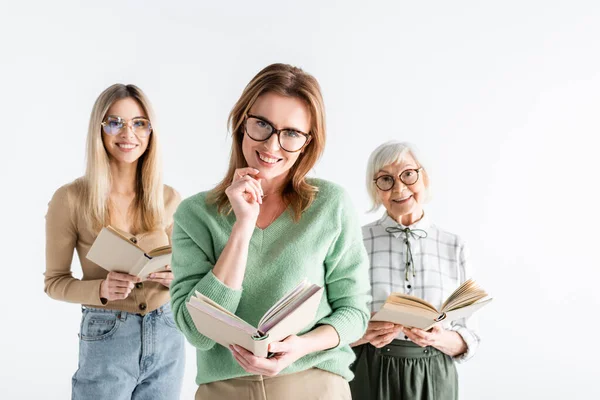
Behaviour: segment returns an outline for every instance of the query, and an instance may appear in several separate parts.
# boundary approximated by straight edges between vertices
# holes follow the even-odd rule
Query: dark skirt
[[[360,345],[354,348],[357,358],[351,367],[356,377],[350,383],[352,398],[356,400],[449,400],[458,399],[458,377],[455,365],[451,357],[432,347],[421,347],[409,341],[395,340],[383,348],[378,349],[369,344]]]

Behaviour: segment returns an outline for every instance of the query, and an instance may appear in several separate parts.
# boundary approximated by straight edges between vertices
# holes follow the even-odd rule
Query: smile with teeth
[[[281,160],[276,158],[271,158],[264,155],[258,152],[257,153],[261,161],[271,164],[275,164],[277,162]]]
[[[407,200],[411,198],[413,196],[411,195],[408,196],[404,198],[398,199],[394,199],[391,201],[396,202],[402,202]]]
[[[132,149],[138,146],[137,144],[119,143],[117,143],[117,146],[123,149]]]

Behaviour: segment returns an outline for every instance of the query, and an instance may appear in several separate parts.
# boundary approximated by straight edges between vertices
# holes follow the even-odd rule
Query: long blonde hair
[[[121,99],[130,98],[136,100],[151,122],[153,128],[146,151],[141,155],[138,161],[136,175],[136,195],[132,207],[134,217],[133,228],[136,233],[154,230],[162,226],[164,222],[164,200],[162,178],[162,165],[159,148],[159,143],[153,110],[147,97],[139,88],[133,85],[114,84],[101,93],[93,107],[89,124],[87,140],[87,165],[85,175],[79,183],[83,193],[83,198],[79,212],[92,227],[98,231],[104,226],[110,223],[110,200],[109,196],[112,183],[111,171],[109,165],[109,156],[104,146],[102,135],[101,124],[112,104]]]
[[[244,137],[243,120],[259,96],[268,93],[274,93],[284,96],[297,98],[303,101],[309,109],[311,116],[311,141],[304,149],[290,171],[288,180],[285,185],[283,193],[284,201],[290,206],[295,221],[299,220],[303,211],[311,205],[316,195],[318,188],[307,183],[305,177],[323,153],[326,139],[325,109],[320,87],[317,81],[313,76],[294,66],[279,63],[267,66],[256,75],[246,87],[230,113],[228,120],[228,126],[233,138],[232,147],[228,171],[223,179],[211,192],[208,199],[212,203],[218,205],[219,212],[226,213],[231,212],[231,206],[227,197],[225,191],[231,184],[236,169],[248,166],[242,151],[242,142]]]

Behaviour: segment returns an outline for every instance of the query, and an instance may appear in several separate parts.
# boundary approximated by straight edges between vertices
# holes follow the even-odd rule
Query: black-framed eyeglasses
[[[289,129],[283,129],[279,130],[274,127],[270,122],[265,120],[260,117],[249,114],[245,117],[244,124],[244,131],[253,141],[267,141],[273,134],[277,134],[280,147],[287,152],[298,152],[308,145],[311,140],[311,135],[297,130]]]
[[[142,117],[137,117],[130,120],[126,120],[118,116],[113,116],[112,115],[105,117],[101,124],[104,133],[111,136],[119,134],[126,126],[130,126],[132,130],[137,136],[146,137],[150,135],[152,131],[152,127],[149,119]]]
[[[407,169],[403,171],[399,176],[401,182],[408,186],[413,185],[418,181],[420,173],[423,169],[422,167],[417,169]],[[383,191],[387,191],[391,190],[394,186],[396,182],[396,178],[394,176],[385,174],[387,175],[382,175],[373,180],[378,188]]]

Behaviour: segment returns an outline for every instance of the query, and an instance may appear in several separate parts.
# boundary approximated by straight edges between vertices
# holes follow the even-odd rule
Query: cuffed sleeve
[[[368,257],[362,241],[362,235],[358,217],[347,194],[344,191],[337,219],[340,228],[338,236],[331,246],[325,261],[325,283],[327,290],[328,301],[332,309],[332,313],[318,321],[318,325],[329,324],[337,331],[339,338],[338,347],[347,345],[359,339],[366,330],[369,318],[368,304],[371,300],[368,273]]]
[[[180,223],[180,219],[185,220],[184,210],[179,209],[175,215],[175,221],[173,231],[173,246],[172,269],[174,276],[170,289],[172,308],[176,324],[192,345],[200,350],[210,350],[216,342],[199,333],[187,309],[186,304],[192,295],[197,291],[208,297],[233,313],[237,310],[241,298],[242,290],[235,290],[227,286],[216,277],[212,271],[214,265],[198,243],[193,240]]]

